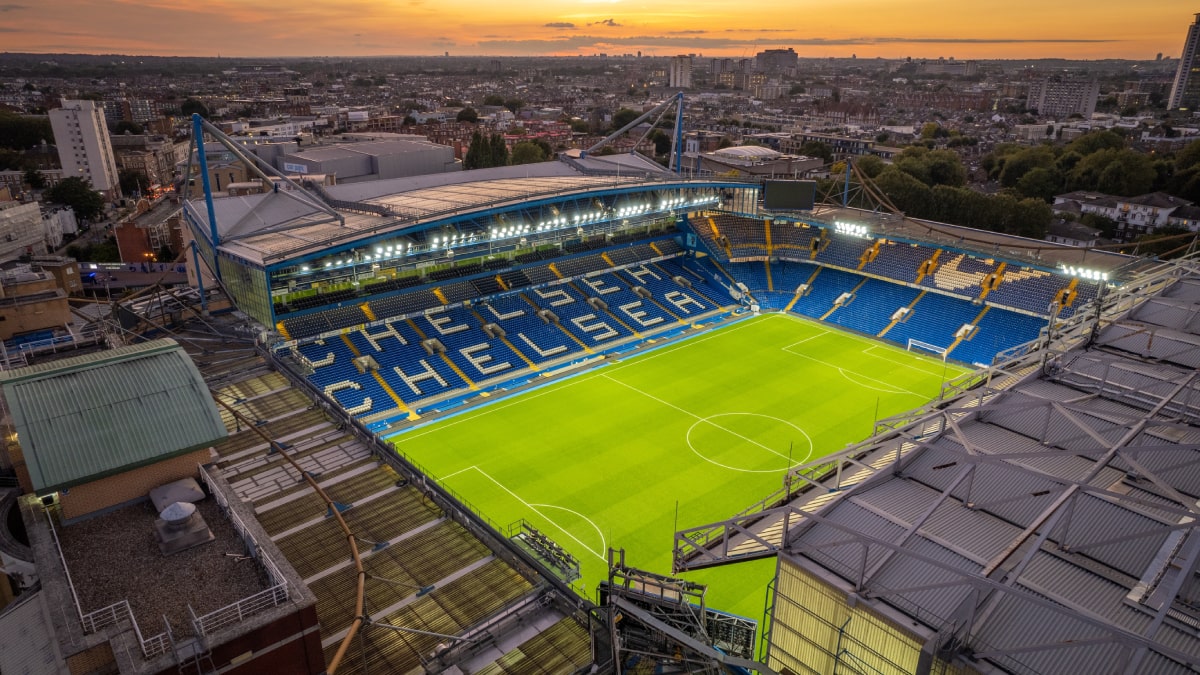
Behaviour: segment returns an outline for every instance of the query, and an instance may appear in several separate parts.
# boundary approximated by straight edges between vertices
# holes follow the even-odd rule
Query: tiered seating
[[[932,255],[934,249],[900,242],[890,242],[881,245],[875,259],[866,265],[862,270],[909,283],[915,283],[919,266]]]
[[[599,254],[566,259],[556,262],[555,265],[562,274],[567,277],[572,277],[611,267],[603,259]]]
[[[317,387],[333,398],[346,410],[357,416],[364,416],[394,409],[398,407],[375,378],[360,373],[353,362],[354,354],[342,339],[336,338],[300,346],[298,351],[315,368],[309,378]]]
[[[591,297],[598,297],[608,305],[609,312],[620,321],[636,331],[641,331],[670,324],[675,318],[665,311],[654,302],[636,295],[629,286],[614,274],[608,273],[582,279],[576,285]]]
[[[971,363],[991,364],[995,355],[1002,351],[1037,338],[1046,321],[1042,319],[998,308],[993,306],[979,322],[977,331],[973,337],[960,343],[949,356],[954,359]]]
[[[452,303],[461,302],[476,296],[476,292],[475,287],[471,281],[458,281],[442,285],[439,288],[447,303]]]
[[[700,281],[692,278],[693,288],[688,288],[675,283],[664,268],[651,265],[644,265],[627,268],[616,274],[634,286],[644,286],[658,302],[672,313],[683,319],[704,314],[719,307],[703,294],[694,290],[701,285]]]
[[[766,252],[765,221],[723,214],[714,217],[714,221],[722,235],[726,236],[731,244],[732,257],[753,256],[763,256]]]
[[[851,291],[863,280],[863,276],[843,271],[824,267],[813,283],[809,293],[805,296],[800,298],[793,307],[793,311],[818,319],[831,309],[835,300],[843,293]]]
[[[516,295],[510,295],[492,299],[475,307],[476,311],[482,316],[485,322],[498,324],[504,329],[508,340],[529,359],[537,364],[564,357],[581,350],[580,346],[554,325],[545,323],[537,314],[537,309]]]
[[[566,284],[543,289],[531,289],[525,296],[540,307],[552,311],[559,317],[561,326],[576,336],[586,345],[595,346],[633,335],[629,330],[603,312],[595,309]]]
[[[908,338],[915,339],[941,347],[948,347],[954,340],[954,334],[962,325],[971,322],[983,308],[968,301],[934,293],[927,293],[921,300],[917,302],[907,320],[894,326],[884,337],[901,345],[907,345]]]
[[[409,403],[466,386],[466,384],[443,359],[436,355],[430,355],[420,344],[420,338],[406,321],[394,321],[372,329],[353,331],[347,336],[360,354],[372,356],[379,365],[378,373],[404,402]],[[373,375],[364,375],[360,380],[373,379]]]
[[[926,276],[922,281],[922,285],[966,296],[978,297],[982,290],[981,283],[986,276],[995,270],[996,263],[977,259],[963,254],[951,254],[944,251],[940,258],[940,263],[934,273]]]
[[[773,223],[771,227],[773,249],[776,255],[795,258],[807,259],[811,251],[811,242],[820,232],[819,228],[799,226],[789,223]]]
[[[826,265],[834,265],[852,270],[858,269],[863,252],[874,243],[860,238],[834,234],[829,234],[829,243],[816,257],[816,261]]]
[[[424,289],[408,293],[373,300],[368,303],[374,315],[378,318],[387,318],[420,311],[443,304],[431,290]]]
[[[660,251],[662,255],[669,255],[680,252],[684,249],[675,239],[666,239],[654,242],[652,249],[656,248]]]
[[[876,335],[886,327],[895,311],[910,304],[920,292],[916,289],[872,278],[868,278],[865,284],[856,292],[854,300],[836,311],[825,320],[870,335]]]
[[[616,249],[608,252],[609,257],[616,266],[631,264],[638,261],[652,258],[658,255],[648,244],[638,244],[630,247]]]
[[[486,296],[498,293],[504,290],[495,276],[483,276],[471,280],[470,282],[473,287],[475,296]]]
[[[727,263],[725,267],[736,280],[744,284],[753,292],[765,291],[769,288],[766,269],[762,262],[741,262],[737,263]]]
[[[1029,268],[1018,268],[1010,266],[1005,271],[1003,280],[997,288],[991,291],[987,297],[988,303],[1023,309],[1045,315],[1057,292],[1070,284],[1068,279],[1046,271]],[[1081,304],[1078,298],[1071,308],[1065,308],[1062,316],[1070,316]],[[1090,291],[1094,298],[1094,288]]]
[[[800,285],[807,282],[814,272],[818,269],[818,265],[797,262],[780,260],[771,264],[771,271],[776,292],[792,295]]]
[[[531,267],[525,268],[524,272],[529,278],[532,284],[540,284],[553,281],[559,278],[545,265]]]
[[[427,338],[440,340],[447,350],[447,355],[470,380],[478,382],[526,367],[526,363],[499,339],[489,338],[476,318],[467,309],[455,308],[419,316],[413,320]]]
[[[655,263],[669,278],[675,276],[681,276],[685,278],[692,284],[691,289],[696,292],[690,295],[700,294],[710,303],[718,307],[732,304],[732,300],[726,292],[720,289],[709,281],[714,275],[720,277],[724,276],[707,258],[693,259],[687,260],[686,265],[683,258],[674,258]],[[705,271],[699,273],[696,268]]]
[[[499,275],[508,289],[514,289],[530,285],[533,283],[531,279],[524,270],[517,269],[499,273]]]

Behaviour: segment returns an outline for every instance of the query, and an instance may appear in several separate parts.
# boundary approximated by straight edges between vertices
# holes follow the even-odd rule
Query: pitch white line
[[[830,334],[831,331],[822,331],[820,333],[790,344],[783,347],[780,349],[787,350],[791,347],[798,345],[803,344],[814,339]]]
[[[472,468],[492,482],[526,507],[561,531],[590,553],[603,560],[608,560],[605,556],[585,544],[576,537],[569,531],[537,509],[534,505],[527,502],[518,495],[509,489],[486,472],[474,465]],[[589,519],[580,515],[595,527],[597,526]],[[601,542],[606,543],[605,539],[601,535]]]
[[[728,334],[754,323],[753,319],[744,319],[739,325],[710,329],[711,334],[701,338],[687,338],[679,345],[669,348],[664,348],[652,353],[645,355],[640,359],[637,354],[629,357],[629,363],[622,363],[622,365],[609,367],[608,372],[616,372],[645,362],[666,354]]]
[[[934,376],[940,376],[942,373],[937,372],[917,367],[883,355],[871,352],[880,345],[873,345],[862,351],[862,353],[873,357],[883,359],[904,367]]]
[[[846,370],[842,368],[838,368],[838,372],[848,381],[859,386],[884,393],[897,394],[912,393],[905,390],[900,390],[889,388],[882,388],[871,386],[855,380],[848,375]],[[879,384],[887,384],[887,383],[877,380],[871,380]]]
[[[886,387],[895,387],[892,383],[876,379],[841,367],[829,362],[784,348],[783,351],[793,355],[813,361],[837,370],[844,376],[848,374],[883,385]],[[898,387],[896,391],[888,393],[902,393],[926,399],[932,398]],[[860,386],[878,390],[878,389],[855,382]],[[848,381],[853,381],[847,377]]]
[[[656,401],[687,415],[717,428],[784,459],[788,459],[786,456],[764,445],[713,422],[709,421],[707,417],[702,417],[628,384],[604,374],[603,377]]]
[[[811,437],[800,427],[777,417],[753,413],[720,413],[697,421],[690,427],[685,435],[685,440],[689,448],[696,456],[705,461],[722,468],[733,471],[749,473],[778,473],[778,469],[755,470],[736,467],[723,464],[705,456],[692,444],[691,435],[694,429],[702,423],[710,422],[711,417],[738,415],[756,416],[774,420],[791,427],[800,432],[809,443],[809,449],[804,458],[797,461],[793,458],[789,462],[789,469],[801,465],[811,459],[813,448]]]
[[[600,538],[602,551],[607,551],[608,547],[606,538],[599,527],[589,518],[578,512],[568,508],[551,504],[529,504],[530,507],[552,508],[561,510],[572,514],[585,521],[592,526]],[[555,524],[560,529],[564,528]]]
[[[470,470],[478,468],[474,465],[472,465],[459,470],[436,479],[440,482],[447,480],[453,477]]]
[[[488,406],[473,414],[464,414],[442,423],[432,423],[427,430],[400,434],[384,440],[397,445],[411,439],[416,439],[459,424],[472,421],[481,417],[555,392],[570,386],[599,377],[599,373],[586,376],[580,375],[563,382],[547,384],[541,391],[517,395],[514,399],[506,403],[498,403]],[[671,348],[664,348],[638,359],[636,355],[629,358],[638,360],[618,366],[609,366],[603,367],[609,372],[614,372],[638,365],[655,357],[679,350],[695,344],[716,338],[744,327],[753,321],[747,320],[738,325],[714,329],[711,335],[700,338],[689,338],[684,340],[682,344]]]

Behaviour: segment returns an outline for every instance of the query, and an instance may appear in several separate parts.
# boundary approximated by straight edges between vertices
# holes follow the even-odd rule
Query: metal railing
[[[132,627],[145,658],[150,659],[165,653],[167,646],[166,634],[162,633],[148,638],[143,637],[135,617],[127,600],[123,600],[85,614],[82,609],[62,551],[61,544],[49,510],[44,509],[55,546],[59,556],[81,626],[84,634],[95,634],[127,622]]]
[[[199,466],[200,479],[207,486],[223,513],[230,521],[241,538],[250,556],[260,564],[271,583],[270,587],[206,614],[197,616],[189,604],[188,608],[196,631],[199,635],[204,636],[226,627],[239,623],[255,613],[287,603],[290,598],[288,581],[242,520],[230,507],[228,498],[214,482],[212,477],[203,466]]]

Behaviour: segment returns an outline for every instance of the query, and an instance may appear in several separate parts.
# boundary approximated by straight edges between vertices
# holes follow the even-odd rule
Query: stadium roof
[[[534,199],[559,199],[583,192],[667,185],[675,178],[673,174],[648,175],[640,173],[620,175],[617,163],[606,163],[614,172],[601,175],[585,175],[563,162],[547,162],[515,166],[338,185],[324,189],[332,199],[380,210],[380,214],[351,209],[339,209],[340,219],[316,204],[308,193],[300,193],[284,183],[271,193],[212,199],[222,250],[261,266],[352,243],[362,238],[418,228],[478,211],[515,206]],[[201,202],[189,203],[189,211],[206,233],[209,228],[209,217]],[[635,155],[595,157],[600,162]]]
[[[813,488],[788,505],[677,534],[677,558],[691,568],[775,551],[868,603],[928,627],[938,650],[960,648],[970,663],[988,662],[1008,673],[1191,673],[1200,659],[1200,407],[1200,328],[1191,320],[1200,301],[1200,264],[1168,265],[1104,299],[1106,316],[1094,334],[1094,314],[1075,316],[1048,349],[1034,350],[984,373],[965,376],[957,396],[882,423],[879,436],[795,474],[796,480]],[[695,546],[698,532],[724,531],[718,546]]]
[[[159,340],[7,371],[0,371],[0,386],[12,416],[33,490],[51,491],[83,483],[200,448],[226,435],[226,430],[199,371],[181,347],[171,339]]]

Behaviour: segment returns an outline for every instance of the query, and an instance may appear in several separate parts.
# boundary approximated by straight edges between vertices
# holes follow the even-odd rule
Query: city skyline
[[[1189,23],[1200,7],[1180,0],[1168,0],[1131,12],[1127,4],[1106,0],[1036,3],[1028,0],[964,9],[943,0],[919,0],[903,3],[874,0],[851,0],[831,9],[827,4],[762,0],[735,5],[711,0],[664,0],[651,8],[622,0],[578,0],[568,3],[543,1],[483,6],[458,0],[381,2],[359,0],[283,5],[255,0],[244,2],[169,3],[162,0],[113,0],[97,3],[78,0],[16,0],[0,3],[0,44],[10,52],[249,57],[431,55],[557,56],[636,53],[657,56],[692,53],[715,57],[748,57],[767,48],[792,47],[801,57],[932,58],[984,59],[988,58],[1153,59],[1158,54],[1178,58]]]

